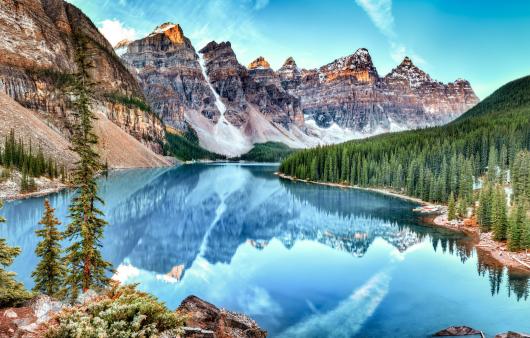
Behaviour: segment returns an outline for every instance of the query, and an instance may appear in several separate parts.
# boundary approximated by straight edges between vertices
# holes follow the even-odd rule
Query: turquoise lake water
[[[285,181],[274,176],[277,165],[212,164],[208,165],[189,165],[173,168],[115,172],[101,182],[101,192],[106,204],[103,208],[111,225],[106,228],[103,251],[104,257],[112,262],[117,272],[116,278],[128,283],[140,283],[139,288],[153,293],[174,310],[187,295],[194,294],[218,306],[248,314],[274,337],[425,337],[450,325],[467,325],[483,331],[489,336],[509,330],[530,332],[529,276],[515,273],[489,263],[474,250],[469,239],[464,236],[424,225],[412,211],[415,204],[375,193]],[[20,280],[31,288],[31,272],[38,261],[33,252],[37,242],[34,231],[43,213],[43,197],[7,203],[0,212],[8,221],[0,230],[0,236],[24,250],[12,266]],[[61,221],[67,222],[67,207],[73,192],[63,192],[49,197]],[[170,270],[183,270],[180,279],[166,275]]]

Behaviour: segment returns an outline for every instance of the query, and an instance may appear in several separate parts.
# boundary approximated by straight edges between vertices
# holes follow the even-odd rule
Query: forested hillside
[[[364,140],[357,140],[338,145],[300,151],[287,158],[279,168],[282,173],[300,178],[327,182],[344,183],[352,185],[389,188],[428,201],[447,202],[451,194],[468,204],[472,203],[473,177],[478,177],[485,173],[488,167],[494,165],[502,170],[509,168],[514,162],[518,151],[530,148],[530,77],[525,77],[507,84],[451,124],[441,127],[383,135]]]
[[[247,153],[242,155],[239,159],[244,161],[267,162],[278,162],[283,160],[289,155],[295,151],[295,150],[282,143],[276,142],[267,142],[265,143],[255,144],[253,148]]]

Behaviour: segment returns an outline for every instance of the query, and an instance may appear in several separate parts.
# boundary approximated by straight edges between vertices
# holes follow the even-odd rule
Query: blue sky
[[[437,80],[448,82],[461,77],[469,80],[480,98],[484,98],[494,90],[510,80],[530,74],[530,1],[526,0],[150,0],[69,0],[88,15],[113,43],[125,37],[137,39],[148,34],[159,24],[170,21],[181,24],[185,33],[192,41],[197,50],[210,41],[231,41],[240,62],[246,64],[261,55],[267,58],[274,68],[279,68],[287,57],[293,56],[301,68],[314,68],[328,63],[339,57],[350,54],[360,47],[368,48],[380,74],[385,75],[407,55],[420,67]]]

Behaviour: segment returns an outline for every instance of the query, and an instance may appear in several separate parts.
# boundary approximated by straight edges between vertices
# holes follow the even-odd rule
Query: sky
[[[259,56],[264,56],[276,70],[289,56],[293,56],[300,68],[316,68],[353,53],[359,48],[367,48],[380,75],[384,76],[400,63],[405,56],[410,56],[414,63],[435,79],[446,83],[461,78],[469,80],[477,95],[482,99],[507,82],[530,74],[530,0],[149,0],[68,0],[84,11],[113,44],[125,38],[133,40],[146,36],[157,26],[166,22],[179,23],[197,51],[211,41],[230,41],[240,63],[246,65]]]

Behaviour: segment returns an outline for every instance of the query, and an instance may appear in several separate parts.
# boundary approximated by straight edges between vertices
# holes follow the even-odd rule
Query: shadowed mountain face
[[[108,180],[101,180],[102,195],[106,202],[104,209],[110,225],[106,229],[103,252],[117,270],[116,278],[125,282],[140,283],[140,288],[153,293],[174,308],[189,294],[195,294],[217,305],[248,313],[274,336],[297,337],[319,336],[344,322],[357,324],[341,328],[350,337],[386,336],[398,327],[407,327],[412,337],[438,330],[440,313],[436,317],[430,310],[418,314],[418,308],[448,308],[447,314],[455,313],[465,319],[466,303],[472,301],[487,308],[505,307],[515,314],[528,309],[528,276],[505,272],[479,255],[475,257],[469,238],[423,225],[411,211],[414,205],[405,201],[373,193],[349,189],[345,190],[280,180],[274,174],[276,166],[227,165],[193,165],[170,169],[125,171],[112,173]],[[32,283],[30,275],[37,261],[33,253],[37,240],[33,232],[42,212],[42,198],[8,203],[2,211],[8,222],[0,231],[0,235],[24,250],[12,267],[29,287]],[[59,218],[66,223],[67,206],[73,193],[63,193],[50,197]],[[492,332],[502,331],[500,323],[518,323],[518,319],[502,317],[489,323],[485,318],[481,323]],[[412,317],[426,322],[420,329],[410,323]],[[450,303],[432,296],[433,292],[445,294]],[[453,324],[449,315],[440,319],[449,326]],[[393,319],[381,327],[381,316]],[[410,301],[411,307],[402,305],[403,296]],[[471,291],[466,285],[476,285]]]

